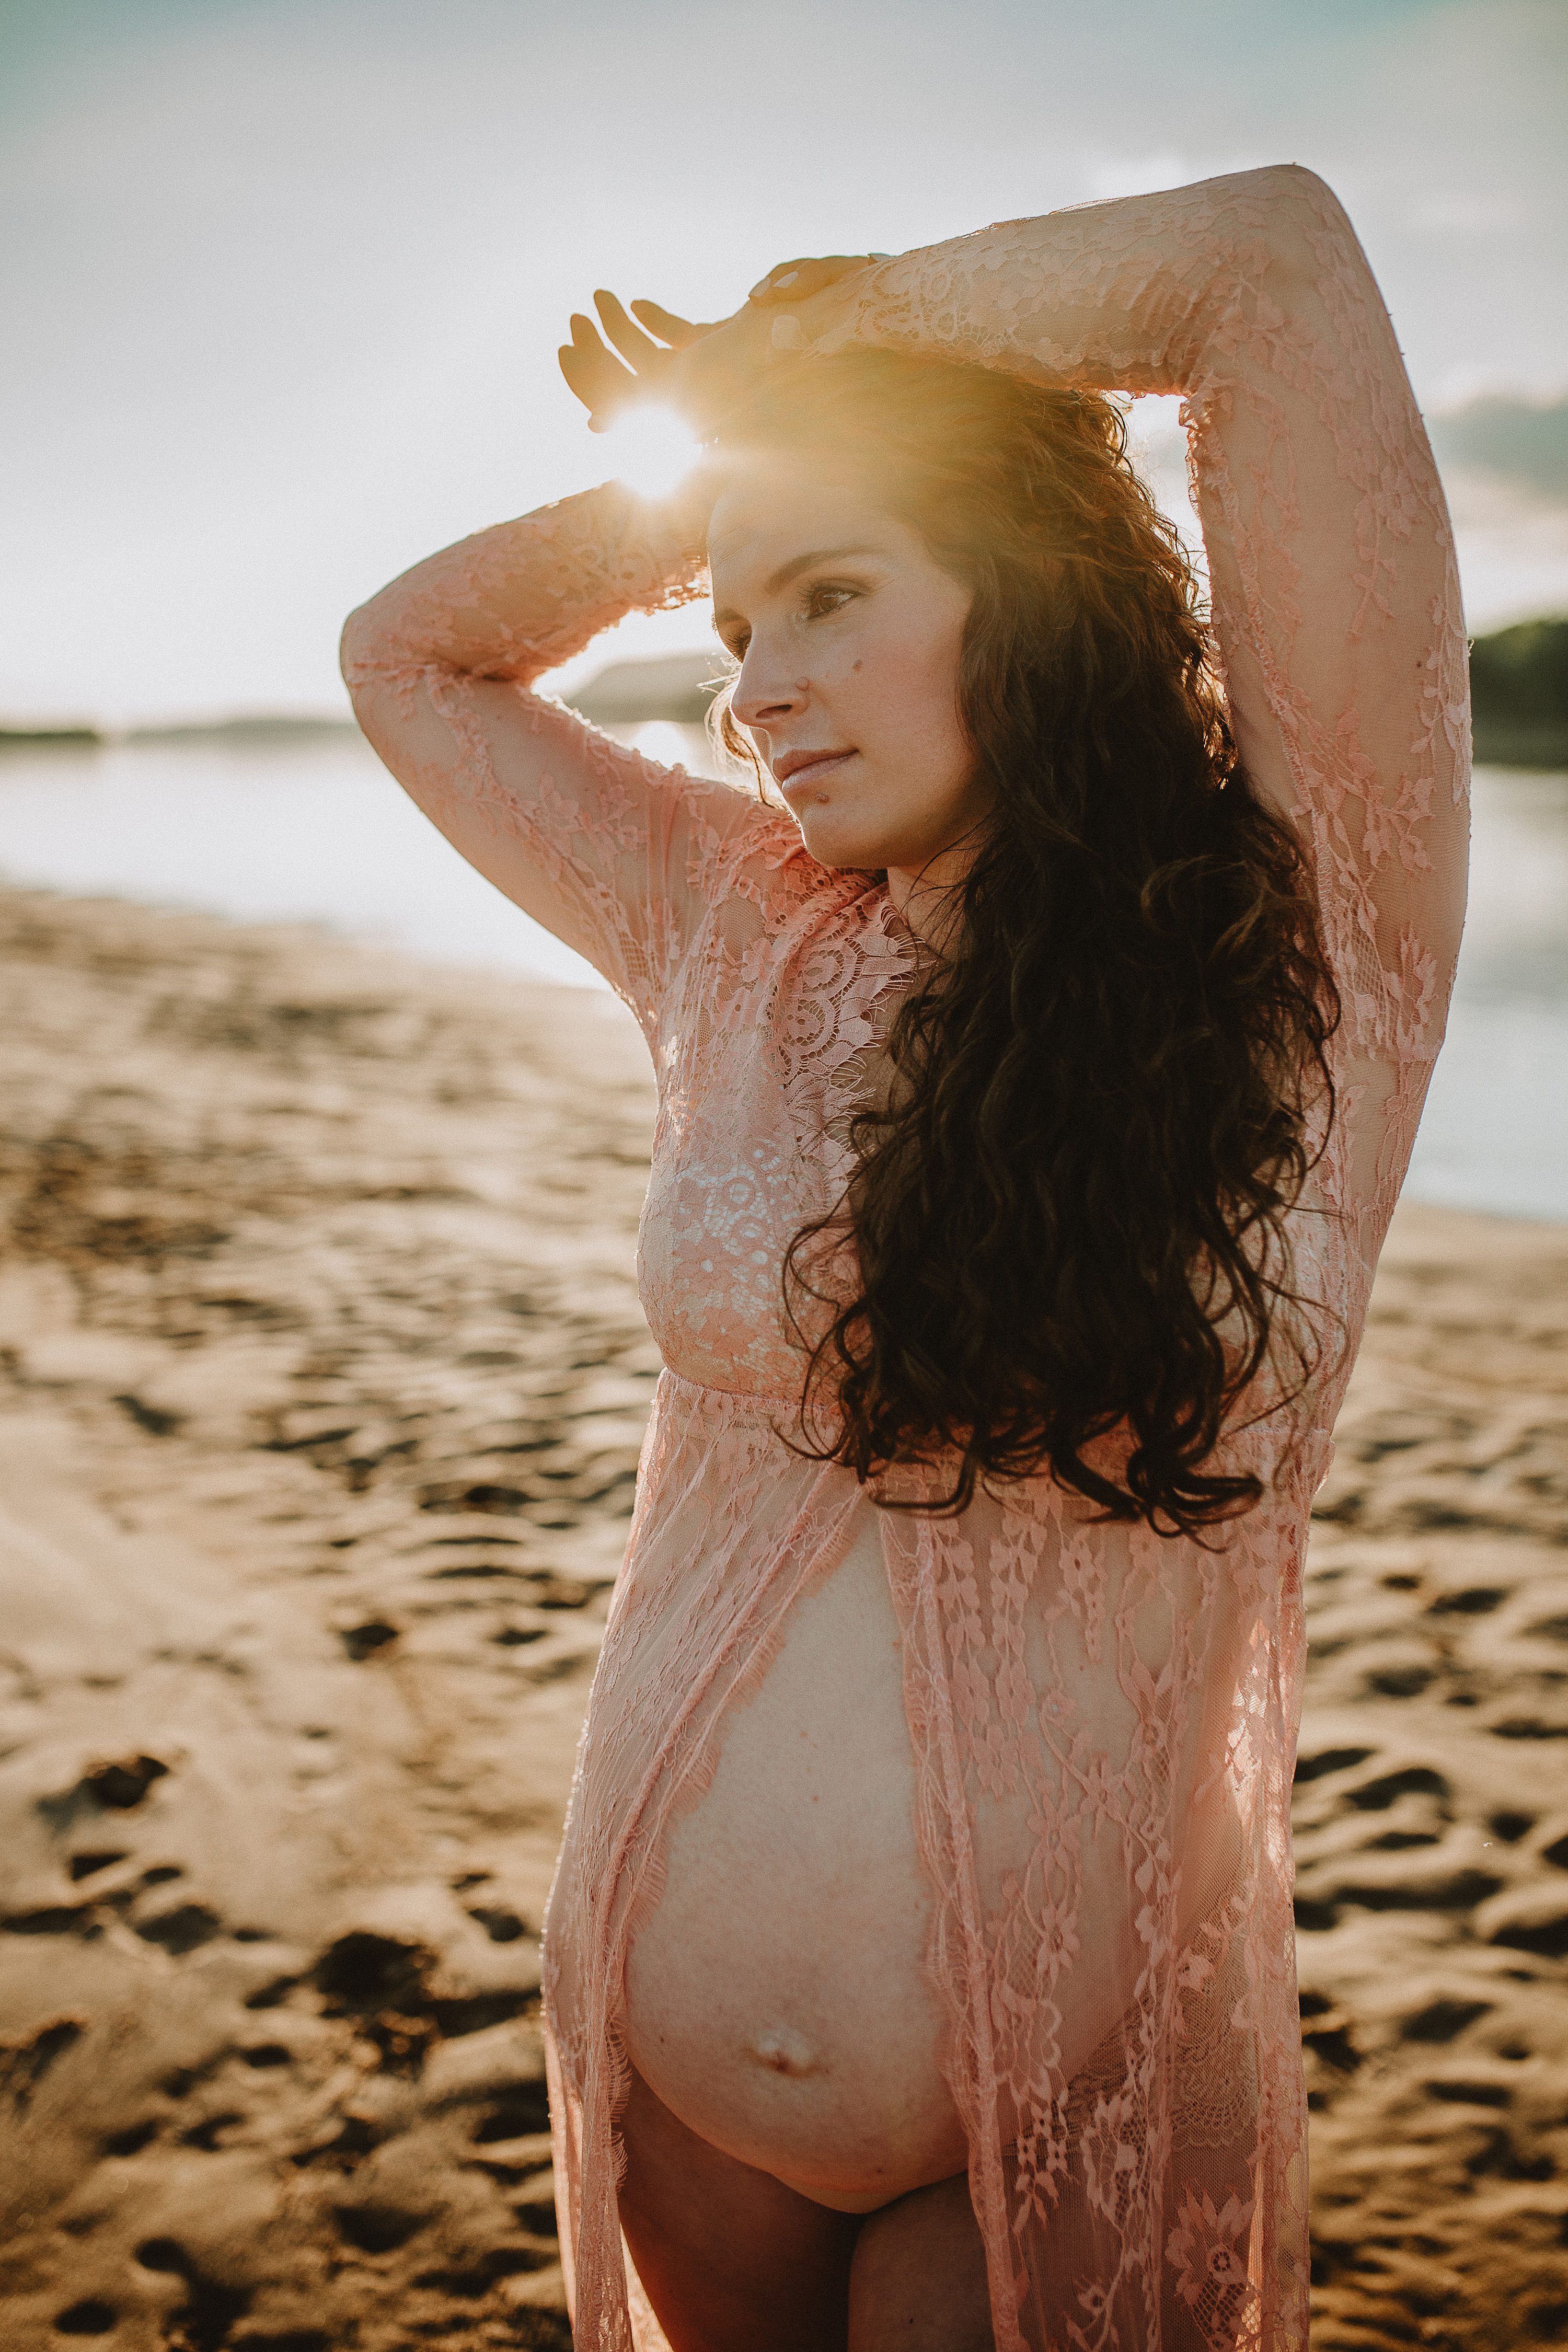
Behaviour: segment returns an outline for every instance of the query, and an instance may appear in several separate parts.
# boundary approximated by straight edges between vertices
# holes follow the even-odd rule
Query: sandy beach
[[[5,2100],[0,2347],[24,2352],[95,2336],[119,2352],[401,2352],[416,2345],[566,2347],[537,2025],[538,1928],[657,1360],[636,1301],[632,1256],[653,1103],[645,1048],[623,1009],[594,993],[446,972],[326,940],[118,904],[1,894],[0,1629],[0,2071]],[[1300,1965],[1310,2093],[1319,2352],[1415,2345],[1481,2352],[1568,2340],[1568,1230],[1408,1207],[1397,1218],[1310,1552],[1310,1655],[1298,1793]]]

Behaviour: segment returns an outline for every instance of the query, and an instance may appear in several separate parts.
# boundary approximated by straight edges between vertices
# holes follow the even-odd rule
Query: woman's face
[[[716,628],[742,667],[731,698],[734,718],[747,728],[797,822],[810,854],[826,866],[889,870],[889,892],[901,907],[917,878],[945,886],[963,871],[988,801],[973,779],[973,758],[961,722],[958,697],[960,651],[971,592],[937,565],[914,530],[852,488],[783,457],[752,464],[727,478],[710,518],[709,538]]]

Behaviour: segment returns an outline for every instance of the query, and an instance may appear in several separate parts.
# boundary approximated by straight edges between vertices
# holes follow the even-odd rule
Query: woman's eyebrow
[[[768,576],[763,584],[763,593],[776,593],[802,573],[817,566],[866,556],[875,556],[887,551],[871,546],[848,545],[806,551],[787,561]],[[743,616],[729,606],[715,611],[714,623],[718,630],[737,623],[743,625]]]
[[[850,545],[811,551],[791,559],[773,572],[765,583],[766,592],[772,593],[787,585],[803,572],[818,565],[845,561],[855,557],[876,554],[880,551],[872,547]]]

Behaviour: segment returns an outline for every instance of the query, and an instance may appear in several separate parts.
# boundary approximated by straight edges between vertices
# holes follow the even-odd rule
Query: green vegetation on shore
[[[1568,616],[1528,621],[1477,639],[1471,646],[1470,667],[1476,759],[1482,762],[1553,770],[1568,767]]]
[[[108,739],[100,729],[84,725],[51,727],[47,725],[36,727],[0,727],[0,750],[73,749],[79,750],[100,748]]]
[[[118,744],[205,743],[251,748],[282,747],[300,741],[355,735],[359,731],[352,717],[266,712],[221,719],[202,719],[111,730],[87,723],[0,726],[0,751],[93,751]]]

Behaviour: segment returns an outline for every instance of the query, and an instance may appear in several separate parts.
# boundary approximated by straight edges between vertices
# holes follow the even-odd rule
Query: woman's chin
[[[818,864],[834,870],[877,870],[888,864],[879,844],[853,826],[836,820],[829,811],[807,811],[796,814],[804,844],[808,853]]]

